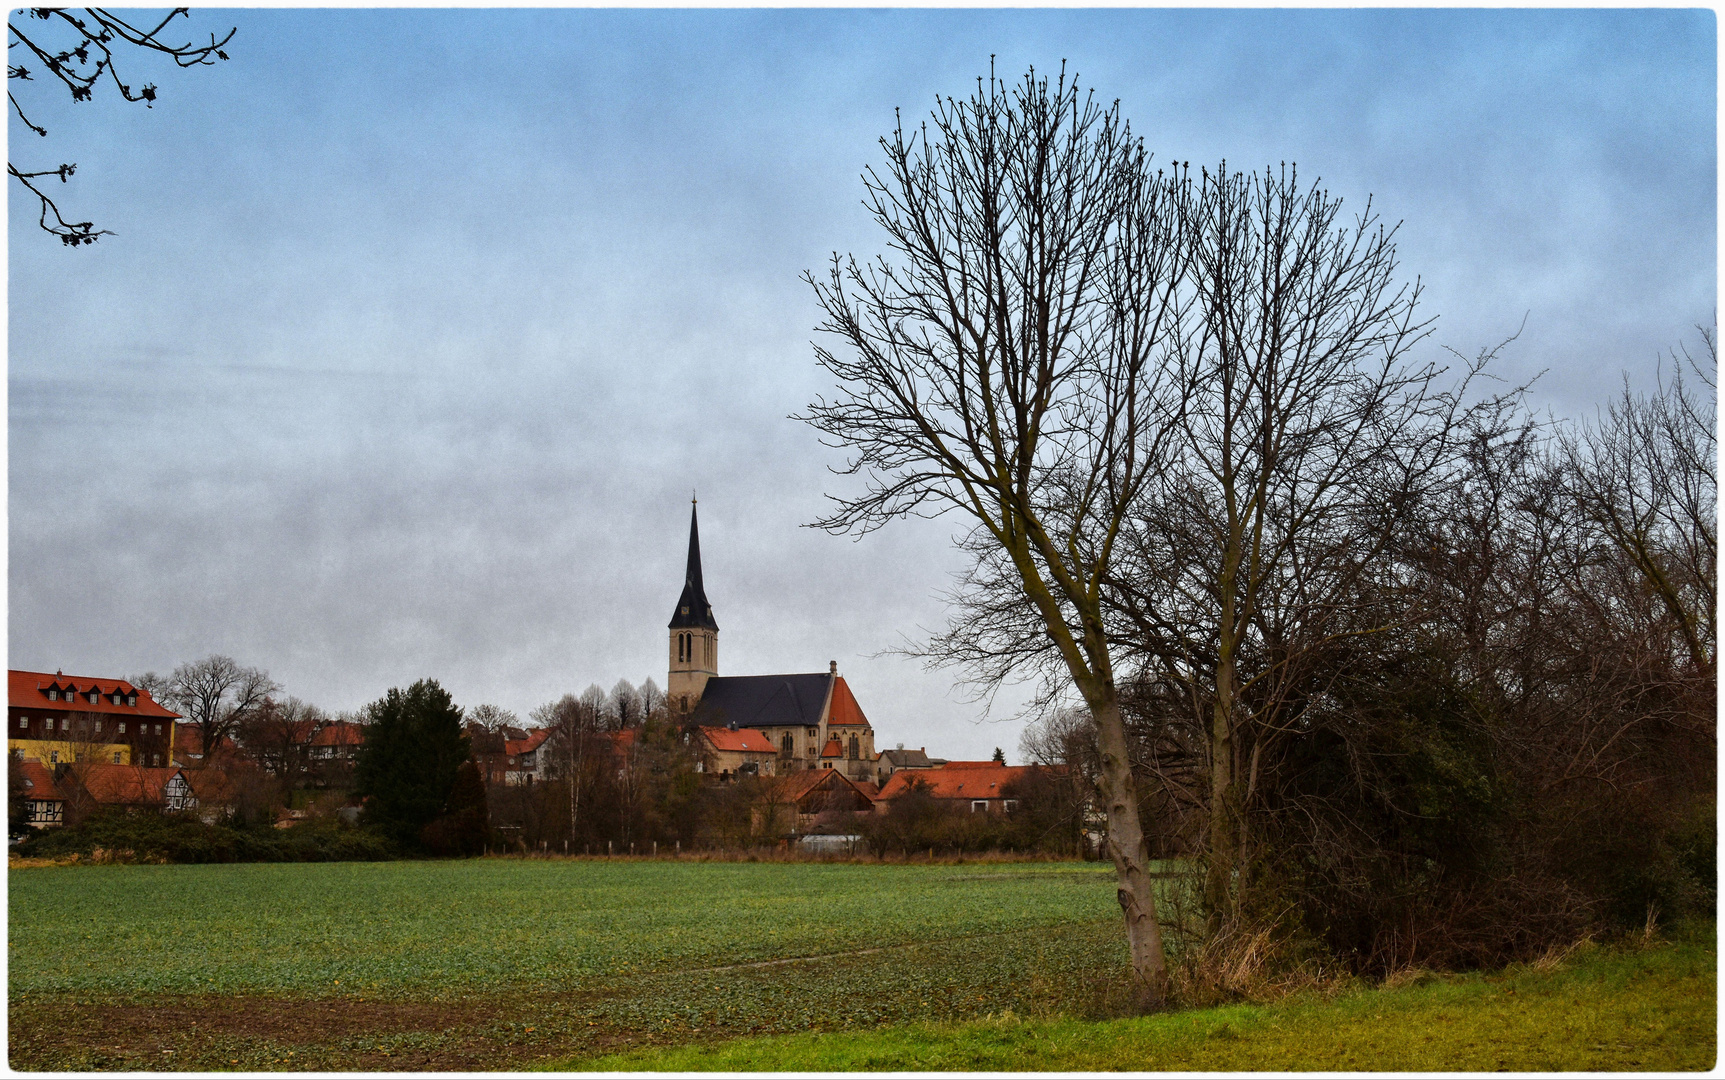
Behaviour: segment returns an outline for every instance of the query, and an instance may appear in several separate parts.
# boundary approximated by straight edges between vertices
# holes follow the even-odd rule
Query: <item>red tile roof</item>
[[[698,731],[716,751],[737,752],[776,753],[776,749],[766,735],[755,729],[743,728],[734,730],[727,727],[701,726]]]
[[[26,798],[34,800],[65,801],[65,796],[59,791],[54,782],[52,772],[39,762],[34,760],[24,760],[21,766]]]
[[[507,739],[504,745],[506,755],[519,755],[531,753],[543,744],[553,732],[548,728],[530,729],[523,739]]]
[[[17,670],[9,670],[8,689],[9,706],[15,708],[62,710],[158,718],[176,718],[180,715],[160,706],[145,689],[135,687],[123,680],[119,680]],[[137,706],[113,705],[109,696],[116,693],[127,695],[137,693]],[[70,701],[49,700],[46,695],[48,689],[73,691],[79,695]],[[99,692],[98,701],[91,703],[85,696],[92,690]]]
[[[202,728],[197,723],[175,723],[174,754],[189,757],[204,757]],[[231,737],[223,734],[218,744],[218,751],[225,753],[237,752],[237,745]]]
[[[184,776],[201,806],[206,808],[226,805],[232,803],[235,795],[235,786],[231,778],[223,771],[216,769],[189,769],[182,772]]]
[[[165,799],[163,790],[168,781],[182,770],[172,767],[147,767],[128,765],[94,764],[84,768],[77,775],[84,788],[97,803],[128,805],[161,805]]]
[[[860,726],[867,727],[869,723],[843,677],[839,676],[834,681],[828,713],[828,726]]]
[[[1027,777],[1041,766],[1008,766],[991,763],[964,763],[963,767],[922,770],[902,770],[894,773],[880,791],[878,798],[889,801],[903,794],[913,784],[924,786],[928,794],[936,798],[955,799],[1001,798],[1001,790],[1009,784]]]
[[[823,748],[821,755],[822,758],[838,758],[843,757],[843,749],[840,740],[835,737],[829,739]]]
[[[858,783],[845,776],[841,770],[823,768],[797,771],[778,776],[774,782],[774,793],[778,798],[797,802],[818,787],[836,778],[841,784],[852,788],[872,802],[874,797]]]
[[[311,740],[312,746],[359,746],[364,744],[364,726],[359,724],[345,721],[332,721],[320,729]]]

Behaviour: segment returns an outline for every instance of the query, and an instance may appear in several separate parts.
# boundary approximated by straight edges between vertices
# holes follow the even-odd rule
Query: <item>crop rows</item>
[[[9,994],[101,992],[112,995],[283,993],[324,997],[460,996],[506,988],[606,994],[606,988],[634,979],[784,959],[1019,934],[1116,918],[1107,869],[1085,864],[966,866],[480,860],[370,864],[79,867],[21,872],[10,875]],[[768,986],[795,977],[768,967],[760,975]]]

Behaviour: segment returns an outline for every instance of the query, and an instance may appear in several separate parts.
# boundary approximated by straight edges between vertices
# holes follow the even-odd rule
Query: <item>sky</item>
[[[952,669],[929,670],[901,650],[944,623],[960,521],[905,521],[858,540],[804,528],[848,482],[828,472],[844,458],[791,416],[830,387],[811,346],[820,317],[802,274],[838,253],[877,254],[884,237],[863,210],[861,177],[899,111],[913,119],[987,74],[1070,71],[1121,110],[1158,159],[1257,168],[1289,161],[1336,196],[1397,223],[1402,274],[1419,280],[1437,329],[1421,350],[1472,355],[1520,331],[1498,369],[1557,417],[1587,416],[1623,384],[1652,386],[1661,356],[1716,319],[1716,24],[1712,11],[1388,10],[197,10],[185,38],[237,28],[226,64],[184,71],[134,62],[121,75],[159,86],[154,108],[126,105],[109,89],[74,107],[40,83],[12,87],[46,139],[9,125],[11,161],[26,169],[76,162],[76,177],[51,189],[68,215],[114,233],[70,250],[37,229],[35,201],[13,184],[8,205],[8,651],[10,667],[122,678],[219,653],[267,670],[289,693],[332,711],[353,709],[417,678],[436,677],[464,706],[490,702],[520,713],[592,684],[666,682],[669,617],[682,585],[691,495],[698,493],[706,587],[720,625],[720,674],[822,671],[836,659],[885,748],[899,743],[955,759],[1018,754],[1023,692],[1009,687],[986,710]]]

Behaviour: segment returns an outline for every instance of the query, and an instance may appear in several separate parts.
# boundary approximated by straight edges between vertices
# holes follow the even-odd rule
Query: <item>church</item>
[[[670,663],[667,684],[667,701],[694,726],[759,731],[777,751],[774,772],[779,774],[812,769],[837,769],[856,781],[874,779],[874,731],[833,660],[826,672],[743,676],[719,676],[718,627],[704,589],[696,511],[692,503],[685,584],[669,624]]]

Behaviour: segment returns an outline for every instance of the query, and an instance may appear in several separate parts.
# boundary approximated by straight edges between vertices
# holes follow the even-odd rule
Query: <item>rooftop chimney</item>
[[[837,665],[836,660],[831,660],[829,663],[829,673],[832,677],[837,675]]]

